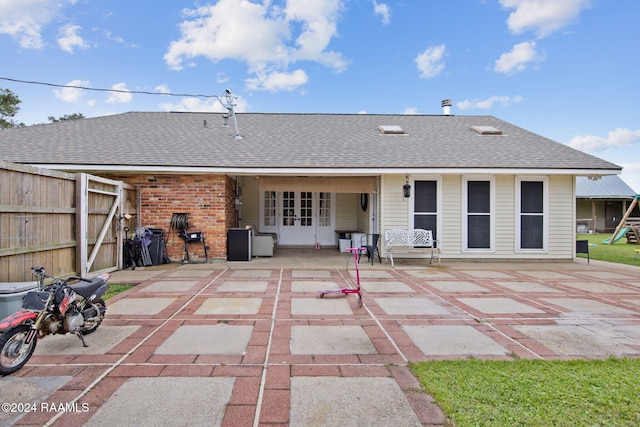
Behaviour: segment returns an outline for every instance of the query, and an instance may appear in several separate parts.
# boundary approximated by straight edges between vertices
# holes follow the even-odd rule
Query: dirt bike
[[[8,375],[18,370],[27,363],[35,349],[38,338],[42,338],[47,335],[72,333],[77,335],[82,342],[83,346],[88,347],[83,336],[94,332],[103,320],[106,310],[106,305],[102,297],[109,287],[107,282],[110,276],[107,272],[91,279],[74,276],[64,279],[46,275],[44,267],[31,267],[38,283],[38,289],[25,294],[21,310],[0,321],[0,375]],[[52,279],[51,284],[45,285],[45,279]]]

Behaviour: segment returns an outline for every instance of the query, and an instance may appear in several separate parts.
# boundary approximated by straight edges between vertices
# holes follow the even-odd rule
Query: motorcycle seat
[[[105,282],[105,278],[99,276],[92,279],[91,282],[80,281],[74,284],[68,285],[71,288],[76,292],[86,298],[88,298],[100,288]]]

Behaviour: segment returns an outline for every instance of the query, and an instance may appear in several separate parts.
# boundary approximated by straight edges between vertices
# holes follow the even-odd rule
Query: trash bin
[[[38,286],[36,281],[32,281],[30,282],[0,282],[0,319],[3,319],[8,316],[13,314],[22,308],[22,302],[25,296],[29,291],[36,290]]]
[[[339,239],[339,251],[342,252],[349,252],[347,249],[351,247],[352,240],[350,239]]]
[[[157,266],[165,262],[164,255],[164,233],[163,229],[149,228],[149,230],[152,234],[151,238],[150,236],[151,243],[148,248],[151,260],[151,265]]]

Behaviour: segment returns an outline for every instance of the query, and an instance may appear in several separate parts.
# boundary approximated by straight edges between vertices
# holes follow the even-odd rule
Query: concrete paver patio
[[[16,374],[0,379],[3,401],[67,404],[66,410],[0,414],[0,425],[223,425],[227,426],[290,425],[445,425],[444,416],[428,395],[424,394],[406,366],[409,361],[474,357],[490,359],[534,358],[553,359],[640,356],[640,282],[637,268],[593,263],[515,264],[443,263],[442,269],[422,263],[360,264],[364,306],[357,307],[354,295],[317,297],[317,290],[353,285],[353,263],[348,268],[344,256],[329,264],[279,265],[277,260],[256,259],[250,262],[159,266],[113,273],[112,283],[140,282],[136,287],[109,300],[106,320],[96,332],[86,337],[90,347],[84,349],[76,336],[58,336],[43,338],[30,362]]]

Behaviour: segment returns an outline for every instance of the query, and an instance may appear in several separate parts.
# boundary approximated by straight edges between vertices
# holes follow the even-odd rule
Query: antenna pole
[[[239,133],[235,111],[235,105],[234,100],[238,98],[233,96],[230,90],[228,89],[225,91],[227,103],[227,108],[229,112],[230,117],[232,117],[234,122],[235,128],[235,134],[234,139],[242,139],[242,137]]]

